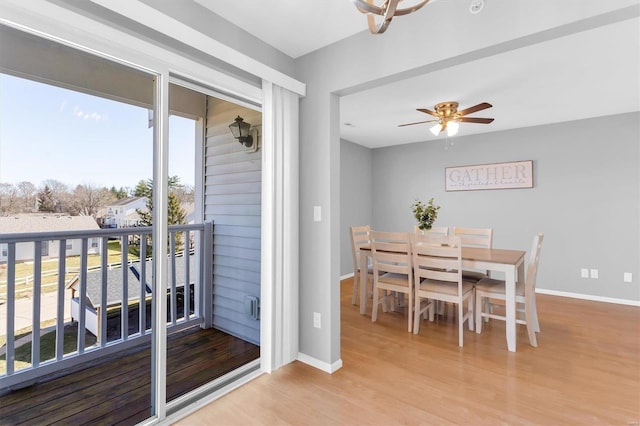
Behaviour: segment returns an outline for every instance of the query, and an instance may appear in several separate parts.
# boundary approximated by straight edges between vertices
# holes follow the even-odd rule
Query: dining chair
[[[352,254],[354,274],[353,283],[353,289],[352,304],[356,305],[359,297],[360,273],[360,248],[364,246],[369,246],[371,242],[370,237],[371,232],[370,227],[365,225],[366,226],[354,226],[350,227],[350,231]],[[370,282],[372,282],[373,272],[373,268],[369,266],[367,276],[367,287]],[[368,290],[368,294],[371,294],[371,290]]]
[[[395,294],[406,294],[408,298],[406,309],[408,317],[408,331],[411,332],[412,326],[413,296],[414,292],[411,256],[411,242],[409,233],[389,232],[371,231],[371,243],[373,263],[373,301],[372,322],[377,322],[378,306],[383,303],[383,309],[386,313],[386,303],[390,303],[393,310],[395,305]]]
[[[492,228],[475,228],[453,227],[453,235],[460,237],[462,246],[467,247],[492,248],[493,236]],[[489,271],[465,270],[463,272],[463,277],[468,280],[473,280],[478,281],[484,278],[489,278]]]
[[[536,304],[535,294],[536,280],[539,262],[540,254],[544,237],[543,233],[538,233],[534,238],[532,248],[530,253],[526,275],[524,283],[519,282],[516,286],[516,315],[520,314],[520,318],[516,318],[516,323],[526,325],[531,346],[537,347],[537,343],[536,332],[540,332]],[[486,278],[479,281],[476,285],[476,333],[482,333],[482,318],[487,318],[497,319],[505,321],[505,316],[493,313],[493,309],[489,309],[486,307],[495,308],[500,305],[491,302],[498,300],[505,301],[505,281],[490,278]],[[483,300],[488,300],[490,303],[483,303]]]
[[[433,227],[428,230],[423,230],[419,229],[418,225],[414,225],[414,233],[419,234],[434,234],[444,236],[449,236],[449,228],[444,226],[440,227]],[[437,306],[436,310],[438,315],[442,316],[446,315],[446,303],[437,303],[436,302]]]
[[[420,318],[424,313],[428,312],[430,321],[434,321],[436,301],[449,302],[457,305],[457,314],[459,331],[459,346],[463,347],[463,340],[464,322],[467,321],[469,330],[474,330],[474,283],[465,280],[462,273],[462,250],[460,237],[446,236],[412,234],[412,250],[415,286],[415,293],[414,334],[419,334]],[[467,308],[466,313],[463,306],[467,301]]]
[[[418,225],[414,225],[414,233],[425,234],[425,233],[436,234],[446,236],[448,235],[448,227],[432,227],[431,229],[427,230],[423,230],[419,229]]]

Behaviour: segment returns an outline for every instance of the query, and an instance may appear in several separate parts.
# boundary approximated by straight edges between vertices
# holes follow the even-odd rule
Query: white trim
[[[262,93],[260,88],[186,58],[176,53],[118,30],[101,22],[94,21],[80,14],[43,0],[1,0],[0,5],[0,23],[50,39],[133,67],[153,73],[160,68],[169,68],[170,72],[208,87],[220,87],[227,93],[261,105]]]
[[[341,282],[342,280],[354,277],[354,273],[352,272],[341,276],[340,277]]]
[[[338,370],[342,367],[342,360],[340,359],[331,364],[325,362],[300,352],[298,354],[297,360],[304,363],[321,370],[326,372],[332,374]]]
[[[169,74],[167,69],[157,76],[154,100],[153,153],[153,194],[154,208],[152,213],[153,223],[152,236],[154,243],[152,248],[153,268],[155,275],[152,286],[153,294],[160,294],[159,289],[167,289],[168,277],[168,258],[162,253],[167,253],[168,243],[168,186],[168,150],[169,84]],[[162,419],[166,417],[167,330],[166,326],[167,308],[167,297],[155,297],[153,301],[156,313],[152,333],[151,351],[152,355],[151,383],[152,401],[152,410],[157,418]]]
[[[242,53],[235,50],[173,18],[137,0],[90,0],[110,10],[158,31],[172,38],[213,56],[225,62],[300,95],[305,96],[306,85]]]
[[[536,289],[536,293],[556,296],[572,298],[585,300],[602,302],[618,304],[631,306],[635,306],[640,307],[640,301],[636,300],[613,298],[609,297],[584,294],[569,292],[567,292],[537,288]]]
[[[299,222],[298,209],[299,204],[298,191],[298,95],[265,80],[262,84],[264,101],[263,110],[262,223],[262,263],[261,288],[263,323],[261,330],[261,353],[263,357],[263,369],[269,372],[295,360],[298,352],[298,311],[298,282],[299,278],[298,263]],[[264,345],[265,340],[269,342],[268,346]]]

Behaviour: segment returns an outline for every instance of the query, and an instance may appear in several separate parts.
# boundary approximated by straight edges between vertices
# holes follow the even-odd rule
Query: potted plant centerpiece
[[[431,229],[437,217],[440,206],[434,204],[434,199],[431,197],[426,205],[420,200],[416,200],[414,204],[411,206],[414,216],[418,223],[418,228],[421,230],[426,231]]]

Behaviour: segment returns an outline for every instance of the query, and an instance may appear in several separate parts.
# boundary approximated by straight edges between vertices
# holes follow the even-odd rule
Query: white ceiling
[[[540,43],[349,95],[341,97],[341,138],[372,148],[436,139],[428,130],[429,124],[398,128],[399,124],[431,119],[426,115],[416,111],[416,107],[433,109],[436,103],[444,101],[458,101],[461,109],[483,102],[490,102],[494,107],[471,115],[478,117],[492,117],[496,120],[490,125],[462,123],[457,137],[468,135],[614,114],[640,110],[639,20],[635,18]],[[236,0],[232,1],[194,0],[294,58],[367,29],[365,16],[358,12],[350,0]],[[387,31],[402,24],[403,17],[397,17]],[[416,13],[430,13],[427,6]]]
[[[193,0],[243,29],[293,58],[298,57],[367,29],[366,18],[358,11],[350,0],[229,0],[225,1],[215,0]]]

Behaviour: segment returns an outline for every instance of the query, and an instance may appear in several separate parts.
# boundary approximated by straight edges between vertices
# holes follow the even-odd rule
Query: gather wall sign
[[[533,188],[533,160],[510,162],[475,165],[451,167],[445,168],[445,191],[452,191],[486,190],[499,189]]]

